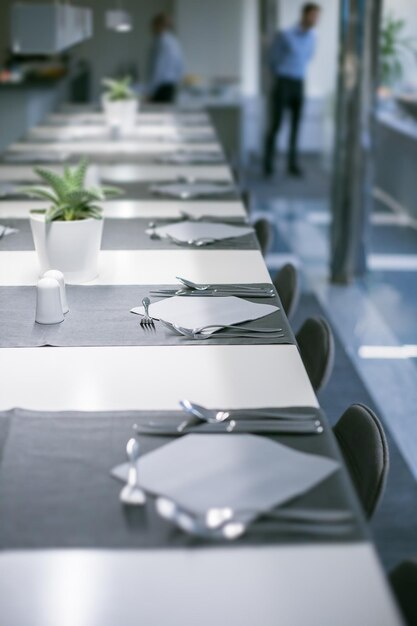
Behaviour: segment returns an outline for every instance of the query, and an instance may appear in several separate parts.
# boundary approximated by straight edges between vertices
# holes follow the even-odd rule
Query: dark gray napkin
[[[43,413],[17,409],[0,414],[0,549],[97,548],[159,548],[198,547],[216,545],[184,534],[156,514],[152,498],[148,498],[147,506],[131,509],[122,506],[117,498],[122,484],[110,476],[110,469],[125,459],[125,444],[132,435],[132,424],[150,421],[180,420],[183,414],[171,412]],[[340,538],[342,542],[368,539],[347,472],[342,468],[315,488],[293,502],[292,506],[343,509],[352,510],[357,521],[353,532]],[[327,426],[321,437],[302,437],[280,436],[272,439],[299,450],[341,460],[331,431]],[[310,537],[269,533],[265,535],[249,534],[228,546],[315,541]],[[139,438],[143,454],[169,442],[169,438],[144,436]]]
[[[29,347],[52,346],[60,347],[79,346],[183,345],[206,344],[286,344],[296,342],[278,298],[257,298],[254,302],[278,305],[280,310],[268,316],[244,325],[256,328],[283,328],[285,337],[275,339],[258,337],[249,339],[241,338],[221,338],[221,332],[215,334],[213,339],[196,341],[174,334],[158,322],[155,322],[155,329],[145,329],[140,326],[140,316],[131,313],[130,309],[141,305],[142,298],[149,295],[151,290],[162,288],[173,288],[173,285],[157,286],[153,285],[131,286],[75,286],[67,285],[67,295],[70,311],[61,324],[43,325],[35,323],[36,287],[0,287],[0,347]],[[162,298],[150,296],[154,302]]]
[[[152,239],[146,232],[151,222],[149,218],[114,219],[106,218],[104,222],[101,250],[131,250],[178,249],[177,245],[166,239]],[[33,250],[34,246],[29,219],[0,219],[2,225],[12,228],[18,229],[19,232],[0,238],[0,250],[20,251],[25,250]],[[250,234],[245,236],[216,242],[205,247],[203,249],[222,250],[253,250],[259,247],[255,234]],[[174,220],[157,221],[158,225],[167,224]]]

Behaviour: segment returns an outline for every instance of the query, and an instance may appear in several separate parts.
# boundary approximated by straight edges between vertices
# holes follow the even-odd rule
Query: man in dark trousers
[[[314,30],[320,15],[320,6],[313,3],[306,3],[302,8],[300,20],[295,26],[277,33],[272,44],[270,54],[270,63],[274,78],[274,83],[271,96],[271,119],[266,141],[263,166],[265,176],[273,175],[276,137],[279,132],[284,111],[288,109],[291,115],[291,126],[290,130],[287,169],[291,176],[302,176],[302,171],[298,163],[297,150],[299,129],[302,113],[304,97],[304,82],[307,66],[314,54],[316,38]]]

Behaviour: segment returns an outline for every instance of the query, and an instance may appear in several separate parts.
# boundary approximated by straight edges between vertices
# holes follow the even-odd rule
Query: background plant
[[[107,98],[111,101],[120,101],[132,99],[135,95],[131,87],[132,80],[130,76],[126,76],[126,77],[119,79],[103,78],[102,83],[106,88],[106,94]]]
[[[386,86],[394,86],[403,77],[403,63],[405,56],[410,55],[417,56],[417,51],[415,39],[411,37],[404,36],[404,30],[406,26],[405,20],[395,18],[392,14],[387,14],[384,19],[380,34],[380,75],[381,83]]]
[[[28,187],[23,190],[29,197],[47,200],[51,202],[51,206],[45,211],[34,211],[32,212],[45,213],[45,222],[58,221],[71,221],[91,218],[102,219],[102,209],[96,203],[110,197],[119,196],[123,191],[115,187],[93,187],[85,188],[85,180],[88,164],[87,159],[82,159],[75,168],[65,167],[62,176],[50,170],[38,167],[34,168],[35,172],[46,185]]]

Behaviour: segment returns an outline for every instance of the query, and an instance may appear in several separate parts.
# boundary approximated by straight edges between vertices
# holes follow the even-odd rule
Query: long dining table
[[[29,210],[43,207],[42,202],[13,197],[0,199],[0,223],[18,232],[0,238],[0,372],[0,622],[6,626],[161,626],[165,624],[251,626],[400,626],[401,621],[352,485],[327,420],[320,408],[284,313],[280,311],[282,325],[289,329],[287,341],[170,341],[164,333],[146,334],[126,305],[139,306],[142,295],[155,286],[174,286],[178,275],[202,283],[271,285],[271,279],[258,246],[187,248],[144,240],[142,230],[150,220],[173,220],[184,211],[195,218],[206,216],[245,222],[248,216],[237,191],[229,197],[188,200],[162,198],[145,193],[147,184],[181,178],[234,181],[227,162],[177,165],[158,161],[160,156],[177,152],[224,153],[206,112],[151,108],[138,114],[136,131],[127,140],[109,138],[101,112],[68,107],[52,115],[20,141],[12,145],[0,163],[0,184],[34,183],[35,154],[49,154],[52,167],[57,170],[85,153],[101,179],[126,185],[123,198],[101,202],[105,225],[97,279],[82,286],[67,285],[70,304],[82,312],[62,324],[74,324],[73,336],[48,333],[39,341],[34,326],[34,295],[40,271],[29,228]],[[313,504],[337,504],[352,511],[355,531],[337,539],[269,535],[230,542],[201,542],[163,524],[151,509],[126,512],[117,499],[120,486],[109,474],[114,464],[124,462],[124,448],[134,422],[152,414],[166,420],[178,415],[179,399],[187,397],[209,408],[246,409],[262,407],[311,408],[320,412],[324,435],[299,437],[283,435],[274,439],[294,449],[333,458],[341,465],[336,475],[318,490]],[[143,437],[145,451],[160,445]],[[16,154],[28,157],[11,163]],[[121,333],[111,328],[120,321]],[[107,326],[100,318],[109,315]],[[64,155],[55,163],[54,155]]]

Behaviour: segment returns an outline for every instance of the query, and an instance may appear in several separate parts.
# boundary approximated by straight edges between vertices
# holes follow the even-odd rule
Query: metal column
[[[348,283],[356,276],[362,276],[366,271],[366,261],[369,218],[372,199],[373,175],[373,117],[378,70],[379,31],[382,0],[341,0],[340,15],[340,42],[338,66],[338,93],[336,117],[336,132],[334,154],[334,165],[331,196],[333,217],[331,236],[331,278],[333,282]]]

